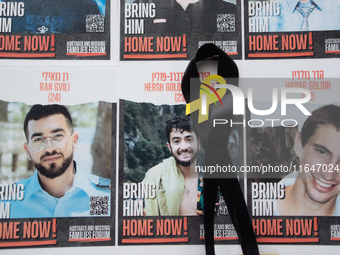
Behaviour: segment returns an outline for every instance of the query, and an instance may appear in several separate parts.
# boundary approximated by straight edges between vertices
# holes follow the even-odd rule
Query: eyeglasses
[[[50,140],[53,146],[57,148],[61,148],[67,145],[67,138],[71,136],[70,135],[66,135],[66,136],[60,133],[56,133],[51,137],[46,138],[44,137],[36,137],[29,142],[30,147],[34,150],[39,152],[40,151],[44,150],[47,144],[47,140]]]

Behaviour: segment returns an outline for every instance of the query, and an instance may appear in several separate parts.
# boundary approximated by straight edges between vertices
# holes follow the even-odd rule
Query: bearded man
[[[196,161],[200,145],[200,141],[195,132],[189,116],[179,116],[168,120],[166,123],[167,146],[172,156],[152,168],[147,172],[143,181],[144,184],[154,184],[156,188],[156,196],[152,198],[145,198],[145,216],[156,215],[197,215],[202,213],[202,209],[199,208],[200,199],[203,186],[203,180],[196,169]]]
[[[33,218],[56,217],[110,216],[110,180],[106,179],[79,171],[76,167],[76,163],[73,159],[73,154],[77,147],[78,137],[78,133],[74,131],[72,119],[67,108],[61,105],[34,105],[27,114],[24,123],[24,130],[27,141],[23,145],[28,158],[32,162],[36,169],[34,173],[30,178],[22,180],[15,184],[23,190],[24,196],[19,200],[11,201],[10,210],[10,218]],[[108,205],[107,209],[98,214],[91,210],[91,205],[96,200],[104,202]]]

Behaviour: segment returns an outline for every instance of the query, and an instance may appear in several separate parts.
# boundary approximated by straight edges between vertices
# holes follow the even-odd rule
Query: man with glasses
[[[66,107],[59,105],[34,105],[26,116],[24,123],[24,130],[27,140],[24,144],[28,159],[32,162],[36,169],[35,173],[30,178],[19,181],[15,186],[23,188],[24,195],[22,200],[16,200],[11,202],[10,213],[10,218],[30,218],[53,217],[96,216],[110,216],[110,181],[106,179],[93,175],[83,173],[76,168],[76,163],[73,159],[73,153],[77,146],[78,137],[78,133],[73,131],[73,123],[69,112]]]

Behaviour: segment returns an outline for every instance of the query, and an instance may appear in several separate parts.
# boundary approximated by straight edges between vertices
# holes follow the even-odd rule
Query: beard
[[[194,163],[194,162],[196,159],[198,155],[198,147],[194,153],[193,154],[193,150],[191,149],[189,149],[189,152],[192,153],[192,157],[187,161],[183,161],[178,159],[177,155],[174,154],[172,150],[172,147],[171,150],[172,155],[175,159],[177,164],[183,166],[183,167],[187,167]]]
[[[59,168],[55,163],[50,164],[49,168],[47,168],[40,164],[34,161],[32,161],[33,164],[40,174],[48,178],[53,179],[60,176],[65,173],[65,172],[72,162],[73,160],[73,151],[72,153],[70,156],[70,157],[64,159],[62,164]],[[41,158],[42,160],[45,156],[60,155],[64,155],[62,154],[55,151],[53,151],[52,153],[46,152]]]

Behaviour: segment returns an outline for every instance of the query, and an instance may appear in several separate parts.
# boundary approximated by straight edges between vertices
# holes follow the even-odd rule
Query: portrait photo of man
[[[339,200],[340,188],[340,173],[339,169],[340,157],[340,107],[335,105],[326,105],[313,111],[303,125],[301,131],[296,133],[294,150],[300,161],[300,167],[296,172],[292,172],[280,182],[284,184],[285,190],[285,198],[277,200],[277,204],[274,208],[274,215],[292,215],[315,216],[340,216],[340,204]]]
[[[270,32],[299,31],[317,31],[340,30],[340,17],[339,13],[340,7],[340,1],[324,0],[279,0],[280,15],[275,16],[271,16],[270,20],[269,29]]]
[[[198,189],[200,188],[199,177],[199,173],[195,171],[196,161],[200,145],[200,141],[195,132],[189,116],[178,116],[168,120],[166,123],[167,146],[172,156],[166,159],[161,163],[153,167],[147,172],[143,181],[144,184],[149,184],[151,183],[156,185],[156,197],[145,199],[145,208],[146,216],[157,215],[197,215],[197,203]]]
[[[97,15],[101,14],[100,9],[103,10],[105,7],[102,2],[97,2],[101,5],[101,9],[95,0],[79,0],[75,1],[65,0],[60,0],[56,1],[50,0],[46,0],[28,1],[24,0],[17,3],[7,0],[0,2],[1,8],[7,11],[7,13],[16,12],[13,10],[18,10],[16,15],[13,15],[12,26],[12,32],[16,33],[20,33],[49,34],[53,33],[57,34],[62,33],[86,33],[86,21],[87,15]]]
[[[24,121],[24,131],[26,139],[23,146],[28,158],[34,166],[35,170],[32,176],[26,179],[22,179],[14,184],[18,187],[21,187],[24,194],[23,198],[10,201],[10,218],[34,218],[57,217],[105,216],[110,216],[110,196],[111,192],[110,185],[110,180],[102,177],[85,172],[78,168],[74,158],[74,154],[77,149],[79,137],[78,132],[74,130],[74,124],[70,113],[66,107],[61,105],[34,105],[27,114]]]
[[[204,171],[205,152],[201,145],[201,139],[197,135],[191,116],[185,115],[185,105],[163,105],[159,106],[148,103],[136,103],[125,99],[124,104],[124,142],[124,148],[125,152],[121,154],[121,181],[123,185],[123,217],[130,216],[177,216],[181,215],[192,216],[199,216],[204,214],[204,175],[208,173]],[[219,215],[230,215],[225,200],[219,189],[214,202],[214,214]],[[238,130],[233,130],[230,149],[233,153],[232,159],[236,157],[238,151],[237,144]],[[129,203],[134,203],[138,205],[132,208]],[[138,116],[134,120],[131,116]]]

